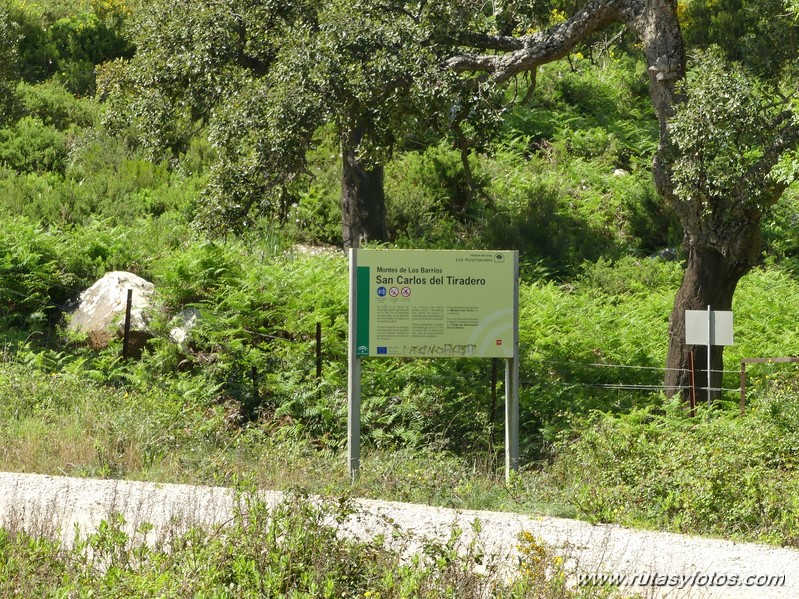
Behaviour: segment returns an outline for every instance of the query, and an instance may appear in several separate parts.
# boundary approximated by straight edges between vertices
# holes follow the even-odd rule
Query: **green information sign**
[[[461,357],[510,358],[514,357],[517,251],[357,250],[357,266],[355,270],[357,295],[356,352],[360,357]]]
[[[505,433],[506,481],[518,469],[519,371],[518,338],[518,251],[373,250],[369,249],[350,249],[350,292],[348,358],[348,462],[353,481],[357,477],[360,461],[361,361],[368,357],[460,357],[505,358]]]

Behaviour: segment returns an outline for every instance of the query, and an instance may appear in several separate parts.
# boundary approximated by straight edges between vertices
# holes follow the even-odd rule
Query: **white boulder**
[[[145,342],[153,336],[148,326],[153,308],[152,304],[154,285],[133,273],[116,271],[108,273],[80,295],[79,305],[70,318],[67,330],[80,335],[86,335],[90,347],[97,349],[106,348],[112,338],[119,338],[123,337],[128,289],[132,290],[132,302],[129,341],[129,355],[140,354]]]

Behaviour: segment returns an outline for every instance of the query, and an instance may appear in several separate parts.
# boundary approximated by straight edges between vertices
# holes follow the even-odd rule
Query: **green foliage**
[[[681,406],[668,404],[664,414],[645,409],[616,417],[598,414],[581,428],[579,434],[565,437],[560,445],[553,476],[562,476],[572,503],[582,515],[597,521],[612,521],[630,525],[647,525],[683,532],[697,532],[735,538],[761,539],[782,544],[794,544],[799,527],[795,516],[799,497],[796,492],[795,457],[799,436],[799,423],[795,398],[780,395],[757,403],[745,418],[738,417],[733,410],[722,409],[708,413],[702,410],[697,418],[688,417]]]
[[[696,64],[686,78],[684,91],[689,100],[677,108],[677,115],[670,125],[672,138],[679,151],[673,169],[675,192],[684,203],[698,202],[703,208],[708,220],[720,219],[722,223],[729,221],[736,203],[743,204],[753,210],[770,205],[776,199],[769,181],[764,182],[763,163],[768,160],[776,139],[781,135],[782,105],[771,101],[772,94],[745,73],[722,61],[717,53],[709,52],[698,56]]]
[[[506,122],[510,138],[520,133],[529,136],[529,141],[539,145],[543,138],[574,152],[576,156],[588,159],[603,157],[613,166],[628,168],[641,158],[648,158],[655,148],[657,141],[657,124],[648,99],[648,89],[642,63],[637,59],[624,55],[614,58],[603,58],[600,71],[587,59],[581,56],[567,63],[560,62],[547,65],[537,79],[537,92],[528,108],[517,107]]]
[[[489,247],[518,248],[525,258],[540,260],[551,274],[557,277],[568,276],[578,270],[584,260],[593,260],[604,254],[612,256],[617,255],[619,246],[616,232],[611,229],[612,223],[605,219],[611,215],[601,209],[591,210],[588,203],[611,199],[609,190],[599,191],[578,183],[574,187],[569,179],[550,176],[538,170],[545,168],[544,163],[517,165],[515,169],[503,168],[502,162],[498,161],[493,166],[498,175],[492,178],[491,197],[496,198],[494,214],[487,211],[483,235]],[[585,200],[585,212],[573,210],[572,206],[579,200]],[[590,175],[599,175],[593,165],[586,165]]]
[[[483,214],[481,236],[487,247],[518,248],[526,260],[539,260],[553,276],[570,278],[578,273],[584,260],[594,261],[604,256],[612,260],[626,253],[638,253],[663,247],[665,240],[671,240],[670,220],[651,213],[641,200],[655,194],[643,174],[609,176],[610,167],[598,161],[588,162],[576,160],[569,163],[568,169],[560,170],[555,160],[534,158],[527,162],[509,161],[510,153],[497,156],[487,169],[492,183],[488,191],[491,202]]]
[[[85,99],[79,99],[74,96],[60,83],[50,81],[36,85],[20,82],[17,87],[16,92],[19,98],[20,110],[23,116],[37,117],[44,125],[53,127],[59,131],[66,131],[72,126],[84,128],[92,126],[98,109],[96,105]]]
[[[793,544],[796,538],[794,460],[797,432],[794,364],[777,365],[753,365],[748,368],[747,416],[738,417],[737,393],[710,412],[701,409],[699,417],[691,418],[680,404],[654,402],[649,405],[624,409],[624,414],[610,415],[606,404],[593,417],[573,419],[560,435],[553,466],[545,476],[554,500],[570,504],[578,515],[594,520]],[[790,275],[773,268],[753,271],[742,279],[733,309],[736,315],[736,343],[725,351],[727,386],[738,383],[739,360],[744,357],[775,357],[796,344],[794,311],[784,309],[799,292],[799,286]],[[642,271],[638,281],[632,276],[634,263],[617,265],[597,264],[587,271],[582,283],[595,292],[601,289],[617,302],[622,315],[629,309],[624,298],[637,297],[636,306],[655,289],[675,288],[680,272],[676,264],[663,270],[652,260],[635,265]],[[569,365],[551,366],[550,378],[562,368],[570,378],[580,372],[578,346],[569,335],[571,322],[560,328],[546,322],[537,328],[551,330],[555,339],[567,346],[571,340]],[[605,338],[606,349],[629,347],[629,341],[608,330],[594,332],[593,338]],[[662,297],[661,320],[665,336],[668,297]],[[642,328],[625,317],[619,321],[626,332]],[[631,341],[633,346],[646,347],[646,334]],[[597,316],[581,305],[581,314],[595,321]],[[630,363],[631,358],[612,357],[610,363]],[[545,354],[552,355],[554,350],[539,343]],[[561,305],[558,314],[569,310]],[[639,356],[634,362],[644,364]]]
[[[795,3],[791,0],[692,0],[681,5],[679,14],[685,40],[689,47],[706,49],[713,44],[719,46],[729,61],[742,62],[761,76],[775,78],[779,76],[783,66],[794,61],[799,47],[799,33],[795,19],[786,14],[786,6],[790,12]]]
[[[25,217],[7,214],[0,222],[0,254],[3,264],[0,268],[0,294],[3,298],[0,313],[0,334],[5,339],[16,338],[20,333],[23,338],[34,332],[50,340],[54,337],[53,327],[67,309],[67,304],[76,298],[78,294],[110,270],[138,270],[147,277],[150,263],[169,247],[183,244],[187,232],[166,218],[144,221],[136,229],[109,226],[109,222],[93,221],[83,227],[61,229],[53,226],[46,228]]]
[[[522,427],[539,435],[539,441],[550,440],[555,433],[568,427],[569,413],[586,413],[591,410],[625,411],[636,405],[648,405],[657,401],[656,392],[663,380],[669,311],[680,274],[679,265],[652,259],[626,259],[611,267],[604,261],[588,267],[582,281],[577,285],[557,286],[551,283],[535,283],[521,288],[520,339],[522,357]]]
[[[151,216],[160,218],[173,216],[184,222],[191,219],[205,179],[202,169],[191,165],[193,153],[200,150],[191,148],[181,162],[173,161],[174,171],[166,161],[150,161],[140,153],[130,153],[121,140],[110,137],[102,131],[90,130],[75,140],[70,157],[66,183],[73,192],[62,202],[70,206],[69,222],[83,222],[89,214],[111,219],[116,223],[132,223],[139,217]],[[195,172],[189,173],[180,172],[184,163]]]
[[[68,232],[28,228],[29,244],[48,242],[47,277],[61,277],[38,290],[39,303],[29,311],[43,310],[54,319],[68,299],[108,270],[134,269],[155,282],[167,311],[160,326],[160,338],[145,359],[142,370],[120,372],[102,356],[89,359],[84,368],[101,376],[147,386],[161,376],[171,380],[176,371],[217,391],[220,401],[232,403],[244,419],[259,420],[296,438],[312,437],[330,447],[341,447],[345,439],[339,423],[346,417],[346,262],[340,254],[326,252],[315,256],[285,254],[280,240],[186,244],[179,230],[169,230],[169,221],[147,219],[134,230],[98,222]],[[573,295],[543,283],[523,287],[523,378],[532,384],[524,391],[525,451],[535,455],[542,431],[562,426],[561,411],[568,409],[579,412],[604,404],[629,405],[616,400],[614,394],[560,386],[560,379],[569,383],[608,382],[608,373],[598,374],[580,362],[596,362],[606,337],[616,339],[613,353],[601,358],[613,363],[659,363],[658,340],[664,339],[667,295],[673,292],[673,271],[649,261],[630,265],[627,273],[596,269],[585,291]],[[499,409],[490,402],[490,363],[470,360],[434,361],[384,360],[364,370],[363,432],[367,443],[379,448],[439,446],[464,455],[483,450],[494,456]],[[169,318],[187,306],[199,309],[202,317],[185,348],[168,343]],[[323,326],[324,379],[314,380],[314,335],[317,321]],[[563,326],[560,309],[588,316],[593,325],[573,320],[574,333],[557,339],[551,332]],[[648,291],[649,304],[645,307],[608,299],[618,294],[621,283],[637,300]],[[627,318],[640,320],[626,339],[618,329],[619,310]],[[560,371],[558,378],[547,381],[536,375],[542,368]],[[15,270],[9,273],[9,286],[26,284]],[[571,367],[542,365],[539,360],[571,361]],[[651,385],[657,382],[657,372],[635,379]],[[591,292],[615,275],[619,284]]]
[[[560,278],[576,275],[583,261],[605,256],[611,258],[642,250],[652,252],[680,239],[673,222],[656,198],[647,161],[656,141],[656,124],[647,100],[634,73],[637,67],[630,59],[607,60],[600,77],[588,69],[588,61],[580,58],[572,70],[565,63],[547,66],[538,77],[537,92],[529,107],[516,107],[507,115],[502,139],[480,158],[473,169],[480,178],[475,188],[481,200],[466,217],[467,226],[447,220],[447,215],[427,208],[419,211],[419,231],[441,231],[444,239],[458,240],[449,247],[476,245],[519,249],[526,261],[541,263],[547,272]],[[421,196],[413,181],[403,177],[400,187],[408,197]],[[402,175],[410,171],[406,156],[396,162]]]
[[[397,143],[426,129],[448,128],[450,111],[469,116],[468,133],[476,139],[497,121],[496,93],[455,95],[452,76],[440,68],[439,48],[422,42],[432,36],[431,29],[449,26],[454,15],[425,7],[416,19],[400,5],[390,8],[364,0],[346,0],[315,6],[301,1],[253,8],[244,3],[233,13],[212,2],[196,3],[190,8],[166,2],[149,3],[137,14],[132,30],[138,53],[130,60],[105,64],[100,88],[111,107],[106,120],[115,131],[129,131],[153,155],[184,148],[197,129],[207,125],[207,135],[219,153],[212,170],[202,217],[208,228],[242,230],[259,214],[286,219],[297,177],[307,169],[306,156],[318,129],[326,124],[334,128],[339,146],[343,144],[365,168],[388,161]]]
[[[12,18],[21,34],[18,55],[19,72],[27,83],[39,83],[53,78],[77,95],[93,95],[95,87],[95,66],[112,59],[132,55],[133,48],[125,37],[124,26],[127,10],[121,2],[97,2],[89,6],[83,2],[51,3],[44,4],[11,2]]]
[[[93,12],[77,14],[57,21],[48,29],[48,35],[58,52],[59,69],[57,77],[78,95],[90,94],[94,92],[95,79],[94,66],[118,57],[132,55],[133,48],[121,33],[122,15],[118,14],[110,18],[102,19]]]
[[[182,163],[200,173],[173,173],[165,162],[154,163],[128,151],[122,142],[93,129],[78,130],[70,128],[68,134],[42,124],[37,117],[26,117],[13,128],[0,131],[0,138],[9,140],[2,149],[15,172],[5,169],[0,176],[0,188],[3,192],[0,206],[14,215],[21,215],[52,225],[81,225],[95,217],[112,225],[125,223],[130,226],[142,217],[154,217],[145,227],[164,225],[168,222],[182,225],[193,216],[195,202],[205,179],[192,154],[187,154]],[[68,143],[70,153],[59,153],[59,146],[48,146],[48,141]],[[53,163],[58,158],[59,173],[46,170],[48,160]],[[27,173],[21,169],[36,170]]]
[[[101,92],[112,108],[105,116],[113,129],[127,129],[129,121],[133,123],[135,132],[152,155],[160,157],[171,148],[185,149],[198,120],[208,118],[210,109],[222,95],[227,95],[238,80],[234,69],[225,66],[237,50],[236,42],[244,32],[237,23],[234,13],[212,3],[190,6],[165,2],[147,2],[133,16],[130,35],[138,51],[130,60],[115,60],[102,67],[99,85]],[[145,88],[133,95],[138,81]]]
[[[741,280],[738,294],[732,307],[736,315],[736,336],[734,345],[726,349],[725,356],[733,365],[742,358],[753,357],[774,357],[794,354],[789,348],[793,347],[799,340],[795,325],[796,315],[793,309],[786,309],[795,299],[799,299],[799,289],[795,276],[779,268],[754,270]]]
[[[479,216],[482,202],[477,201],[470,204],[470,195],[483,199],[487,180],[476,157],[471,157],[471,189],[468,183],[459,152],[440,145],[418,153],[407,153],[393,161],[388,169],[386,187],[389,227],[392,234],[403,245],[421,245],[451,247],[461,243],[469,228],[467,223]]]
[[[214,146],[212,177],[201,214],[209,228],[217,230],[232,224],[241,229],[252,208],[270,216],[286,213],[285,189],[304,164],[304,153],[319,122],[317,101],[306,99],[301,89],[319,90],[304,70],[294,74],[288,66],[267,81],[262,81],[281,44],[283,30],[296,18],[302,22],[310,8],[301,2],[266,6],[250,6],[242,2],[238,10],[242,18],[213,2],[188,6],[167,2],[150,3],[137,13],[132,31],[138,50],[134,59],[105,65],[101,86],[111,108],[106,119],[113,130],[127,131],[141,143],[148,155],[160,157],[185,150],[200,126],[210,125],[202,134],[209,136]],[[292,48],[301,51],[298,60],[309,51],[303,35],[288,37],[285,52],[290,57]]]
[[[241,265],[237,261],[238,256],[231,252],[227,252],[218,244],[209,242],[191,246],[183,255],[170,256],[163,261],[159,270],[156,266],[156,275],[165,285],[164,299],[168,306],[179,306],[206,300],[222,291],[223,295],[227,289],[237,284],[242,275]]]
[[[209,243],[190,247],[182,255],[166,257],[154,267],[154,280],[161,290],[160,295],[174,313],[186,306],[198,307],[203,315],[198,326],[191,331],[190,352],[181,358],[183,369],[204,370],[222,386],[223,393],[238,402],[245,414],[252,418],[261,413],[266,417],[295,421],[300,430],[323,437],[331,436],[335,426],[332,416],[340,413],[342,405],[337,387],[345,375],[337,366],[322,392],[308,376],[313,369],[313,342],[317,320],[321,322],[332,344],[345,338],[344,312],[346,287],[345,262],[339,257],[324,254],[312,260],[302,256],[287,258],[280,254],[281,246],[260,243],[249,250],[242,244]],[[165,359],[171,352],[167,345],[153,358],[157,361]],[[335,361],[343,359],[343,348],[338,348],[328,357]],[[335,408],[325,407],[325,400],[334,400]],[[169,368],[173,358],[168,358],[164,366]]]
[[[630,239],[637,249],[646,252],[673,252],[682,245],[683,235],[682,227],[676,214],[656,192],[649,177],[639,170],[635,176],[625,178],[616,189],[621,197],[623,216]]]
[[[52,127],[46,125],[36,117],[24,117],[9,128],[0,129],[0,164],[21,173],[42,173],[49,172],[61,174],[65,171],[68,152],[68,141],[66,135]]]
[[[679,243],[681,235],[675,218],[658,198],[652,184],[648,161],[657,139],[656,123],[637,75],[630,75],[640,66],[625,58],[607,61],[599,81],[583,58],[572,71],[565,63],[548,66],[538,77],[537,92],[529,107],[515,107],[507,116],[501,141],[488,146],[485,153],[471,156],[472,185],[467,192],[466,177],[458,152],[441,145],[398,155],[386,169],[386,184],[390,229],[400,245],[414,247],[494,247],[519,249],[525,262],[538,264],[553,277],[572,277],[579,271],[583,261],[645,251],[650,253]],[[475,197],[468,209],[462,209],[470,192]]]
[[[795,261],[799,256],[799,245],[797,245],[797,239],[792,233],[795,224],[799,223],[799,205],[795,191],[790,188],[764,217],[763,228],[763,236],[766,255],[783,264],[789,261]],[[791,174],[789,178],[793,179],[795,175]]]
[[[48,317],[57,302],[65,300],[65,292],[75,281],[69,272],[64,272],[60,264],[60,245],[55,235],[49,234],[34,224],[23,219],[7,220],[3,219],[0,231],[0,319],[3,329],[14,325],[41,331]]]
[[[289,209],[284,228],[287,235],[298,242],[319,245],[338,245],[341,235],[341,229],[340,225],[341,215],[340,189],[336,190],[322,188],[316,184],[311,184],[307,190],[300,193],[297,201]]]
[[[0,127],[5,124],[11,113],[14,102],[14,83],[16,72],[16,34],[6,6],[0,4]]]
[[[677,262],[670,262],[655,258],[636,258],[628,257],[615,262],[600,258],[596,263],[586,263],[578,284],[581,290],[587,293],[598,294],[608,299],[611,303],[624,301],[631,296],[637,299],[643,299],[647,294],[662,293],[667,294],[678,287],[682,274],[682,266]]]

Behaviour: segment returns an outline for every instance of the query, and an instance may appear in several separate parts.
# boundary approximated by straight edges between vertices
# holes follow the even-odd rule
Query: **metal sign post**
[[[357,276],[351,274],[349,290],[350,294],[349,316],[348,379],[348,462],[350,475],[353,482],[357,479],[360,462],[360,422],[361,400],[361,359],[357,351],[357,337],[355,333],[357,320]],[[350,249],[350,272],[357,273],[357,251]]]
[[[513,333],[513,357],[506,360],[505,391],[506,412],[505,419],[505,443],[506,455],[505,474],[506,482],[510,482],[511,472],[518,472],[519,460],[519,337],[518,333],[519,291],[518,257],[515,255],[513,301],[514,326]]]
[[[506,389],[505,436],[505,474],[506,482],[510,482],[511,473],[518,471],[519,463],[519,397],[518,393],[519,363],[518,358],[511,358],[506,361],[506,372],[505,385]]]

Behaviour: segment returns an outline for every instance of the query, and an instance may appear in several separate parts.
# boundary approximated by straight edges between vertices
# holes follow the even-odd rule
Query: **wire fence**
[[[550,382],[564,387],[575,388],[591,388],[611,390],[673,393],[692,389],[691,385],[667,385],[663,383],[633,382],[621,380],[617,382],[591,382],[579,380],[558,380],[552,381],[550,376]],[[689,377],[691,373],[689,369],[651,366],[642,366],[623,364],[572,362],[552,360],[533,360],[529,362],[545,366],[567,368],[571,370],[588,368],[598,371],[636,371],[650,374],[659,373],[664,380],[667,372],[680,372]],[[694,390],[714,393],[729,392],[740,392],[740,386],[732,387],[696,386]],[[740,376],[738,370],[722,370],[710,369],[711,380],[715,374],[721,373],[723,381],[725,376],[730,375]],[[519,382],[522,387],[532,387],[538,385],[540,381],[525,379]],[[707,373],[707,369],[701,369],[702,374]],[[567,374],[574,376],[573,371]]]

